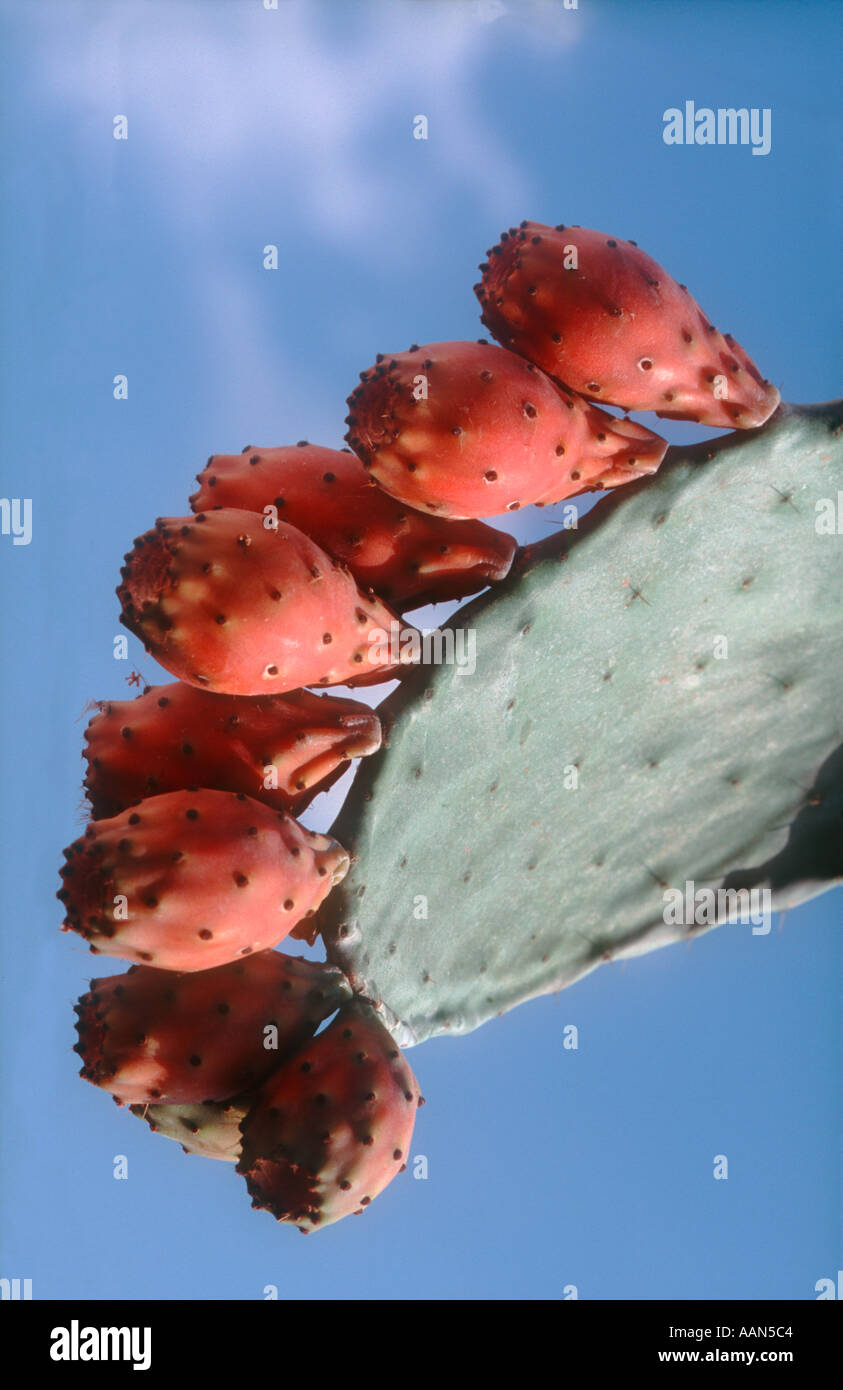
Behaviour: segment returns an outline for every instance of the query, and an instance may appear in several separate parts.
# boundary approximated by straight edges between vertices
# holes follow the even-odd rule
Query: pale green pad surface
[[[576,530],[563,530],[525,553],[508,580],[462,609],[448,625],[476,629],[477,670],[470,676],[447,664],[415,671],[380,709],[392,725],[387,749],[365,761],[332,832],[358,857],[320,918],[330,960],[347,970],[355,986],[382,1004],[395,1036],[405,1046],[442,1032],[464,1032],[527,999],[568,985],[607,958],[640,953],[707,929],[699,925],[665,926],[663,889],[751,884],[772,888],[775,907],[793,905],[843,878],[843,717],[843,535],[818,534],[816,504],[843,489],[840,435],[843,406],[785,407],[765,428],[669,453],[659,473],[604,498]],[[566,789],[564,768],[576,764],[579,786]],[[722,637],[729,646],[724,660],[713,654]]]

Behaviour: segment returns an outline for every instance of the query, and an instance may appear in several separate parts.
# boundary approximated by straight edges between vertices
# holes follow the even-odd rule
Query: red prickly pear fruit
[[[381,742],[380,722],[374,710],[358,702],[304,691],[253,698],[215,694],[178,682],[149,688],[132,701],[101,702],[86,731],[87,791],[95,819],[114,816],[141,798],[197,785],[232,792],[243,792],[277,810],[300,813],[318,793],[326,790],[347,767],[350,759],[377,751]]]
[[[277,945],[299,921],[317,908],[348,869],[349,855],[331,838],[308,831],[283,812],[275,812],[246,795],[206,789],[192,789],[151,797],[114,817],[89,824],[84,836],[64,851],[63,887],[58,894],[66,909],[64,928],[81,934],[95,951],[173,971],[202,971]]]
[[[206,1102],[185,1105],[135,1104],[130,1106],[131,1113],[146,1121],[153,1132],[174,1140],[180,1144],[185,1153],[236,1163],[241,1155],[241,1140],[240,1125],[247,1112],[249,1100],[234,1098],[224,1102]]]
[[[537,502],[552,502],[592,489],[611,487],[657,470],[667,446],[665,441],[640,425],[607,414],[553,383],[543,372],[514,353],[481,341],[437,343],[388,357],[366,373],[348,401],[354,422],[346,438],[383,489],[406,503],[450,517],[476,517],[498,514]]]
[[[284,1058],[297,1051],[350,993],[343,976],[317,963],[266,950],[247,959],[189,975],[133,966],[128,972],[92,981],[90,991],[76,1003],[78,1040],[75,1048],[84,1062],[80,1075],[113,1095],[121,1103],[179,1104],[221,1101],[259,1086]]]
[[[303,686],[386,681],[398,668],[376,664],[367,634],[375,629],[389,632],[396,615],[373,595],[364,595],[344,568],[295,527],[279,521],[269,530],[259,514],[239,509],[224,509],[181,518],[159,518],[154,529],[137,539],[122,571],[123,581],[117,591],[123,609],[121,621],[143,641],[148,650],[172,675],[209,691],[248,696],[285,693]]]
[[[276,1071],[262,1087],[242,1124],[243,1148],[237,1171],[245,1177],[254,1206],[267,1208],[278,1220],[290,1222],[305,1234],[329,1225],[347,1215],[360,1214],[406,1165],[417,1106],[422,1103],[415,1077],[400,1051],[372,1008],[357,1001],[342,1008],[329,1027]]]
[[[428,603],[464,597],[507,575],[516,549],[514,538],[472,519],[456,524],[407,507],[377,488],[358,459],[347,450],[339,451],[303,443],[290,447],[256,448],[239,455],[214,455],[197,478],[201,488],[190,500],[195,511],[234,507],[261,512],[274,507],[287,522],[299,528],[336,559],[344,562],[362,589],[372,589],[399,612]]]
[[[527,221],[505,234],[481,267],[483,280],[474,288],[483,309],[482,320],[497,340],[586,397],[629,410],[650,410],[665,418],[690,419],[711,427],[752,428],[763,424],[779,404],[780,396],[730,335],[718,332],[687,290],[634,243],[576,226],[551,227]]]

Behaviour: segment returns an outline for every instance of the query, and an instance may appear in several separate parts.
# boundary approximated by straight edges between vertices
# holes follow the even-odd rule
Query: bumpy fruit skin
[[[240,455],[214,455],[198,476],[199,490],[190,500],[195,511],[235,507],[261,512],[273,506],[284,520],[300,529],[336,559],[345,563],[361,589],[372,589],[399,612],[433,602],[461,598],[507,576],[516,548],[515,539],[478,521],[450,522],[411,509],[378,489],[357,458],[347,450],[338,451],[302,442],[292,447],[252,448]]]
[[[78,1039],[75,1049],[84,1061],[80,1075],[113,1095],[121,1103],[180,1104],[224,1100],[260,1085],[281,1062],[314,1036],[319,1024],[350,994],[340,972],[333,972],[316,963],[269,950],[214,969],[185,974],[134,966],[126,973],[91,981],[91,989],[76,1004]]]
[[[242,1144],[240,1126],[250,1103],[247,1099],[233,1098],[224,1102],[206,1102],[180,1105],[136,1104],[130,1107],[131,1113],[146,1121],[152,1131],[179,1143],[185,1153],[235,1163],[239,1160]]]
[[[498,514],[534,503],[552,503],[588,490],[613,487],[656,471],[664,455],[667,442],[637,423],[613,417],[558,386],[530,362],[506,350],[482,341],[437,343],[385,357],[365,373],[350,399],[348,442],[383,489],[407,504],[448,517],[478,517]]]
[[[718,332],[688,291],[633,242],[576,226],[551,227],[527,221],[505,233],[481,268],[483,280],[474,288],[483,308],[482,321],[498,341],[586,397],[630,410],[650,410],[665,418],[687,419],[720,428],[753,428],[765,423],[779,403],[780,395],[730,335]],[[565,265],[573,260],[570,247],[576,247],[576,267]]]
[[[60,896],[66,909],[65,930],[77,930],[97,952],[174,971],[202,971],[277,945],[300,920],[316,909],[348,869],[349,857],[334,839],[305,830],[295,820],[242,794],[195,788],[148,798],[118,816],[90,823],[83,836],[67,849]]]
[[[281,521],[269,530],[260,514],[238,509],[224,509],[180,518],[159,518],[155,529],[138,538],[122,569],[123,581],[117,591],[123,609],[121,619],[168,671],[186,682],[214,692],[248,696],[285,693],[306,685],[363,684],[388,680],[397,668],[376,663],[366,634],[376,628],[389,632],[397,616],[375,596],[363,594],[345,569],[296,528]]]
[[[85,733],[88,769],[85,784],[95,819],[114,816],[143,797],[196,786],[247,794],[275,809],[297,814],[341,775],[350,759],[377,751],[381,742],[380,720],[371,708],[358,702],[300,690],[286,695],[251,698],[216,694],[179,682],[151,687],[134,700],[102,702]]]
[[[357,1001],[342,1008],[330,1026],[268,1079],[242,1124],[243,1148],[237,1171],[244,1176],[255,1207],[262,1207],[306,1233],[325,1227],[349,1214],[360,1214],[406,1165],[417,1106],[423,1103],[415,1078],[403,1055],[370,1006]]]

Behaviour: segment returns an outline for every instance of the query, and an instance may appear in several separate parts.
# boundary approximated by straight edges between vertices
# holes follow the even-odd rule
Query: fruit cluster
[[[424,603],[464,597],[507,576],[516,542],[480,519],[626,483],[659,469],[667,444],[649,429],[602,408],[606,405],[745,429],[764,423],[780,399],[735,342],[715,329],[687,292],[634,245],[597,232],[523,222],[490,251],[477,291],[487,328],[500,342],[439,342],[378,359],[349,396],[348,450],[300,444],[210,457],[185,517],[161,519],[133,544],[118,589],[123,621],[176,681],[146,689],[135,701],[102,703],[85,733],[91,823],[64,854],[65,928],[83,935],[91,950],[133,962],[127,973],[94,981],[77,1006],[82,1075],[194,1153],[236,1162],[256,1205],[308,1232],[363,1209],[406,1164],[420,1092],[374,1001],[354,994],[341,970],[274,951],[287,935],[313,941],[312,917],[350,865],[343,846],[294,819],[358,757],[375,753],[382,742],[378,715],[367,705],[304,688],[379,683],[402,673],[405,644],[395,665],[374,640]]]

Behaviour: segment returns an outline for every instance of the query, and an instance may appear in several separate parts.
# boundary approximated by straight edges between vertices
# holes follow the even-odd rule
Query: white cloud
[[[148,143],[148,161],[160,198],[177,195],[180,218],[201,228],[225,199],[247,200],[272,176],[302,196],[298,212],[327,241],[340,241],[370,225],[374,214],[394,206],[394,169],[380,167],[374,135],[405,124],[408,162],[417,153],[410,126],[419,101],[436,126],[424,152],[445,185],[471,191],[491,210],[524,196],[523,176],[476,108],[474,81],[494,39],[472,4],[379,0],[355,6],[281,0],[278,11],[264,11],[258,4],[211,4],[123,0],[100,12],[57,5],[29,43],[43,75],[42,101],[57,100],[71,120],[98,108],[130,115],[130,140]],[[425,216],[426,196],[413,207],[413,217]],[[332,12],[343,22],[331,27]]]
[[[530,202],[526,178],[506,146],[505,114],[496,130],[479,96],[485,58],[499,45],[498,25],[485,22],[473,0],[376,0],[351,6],[344,0],[279,0],[279,9],[267,11],[255,0],[208,4],[195,0],[116,0],[103,7],[50,0],[38,7],[38,24],[23,11],[20,19],[33,68],[32,89],[41,108],[54,106],[86,163],[101,174],[114,114],[127,115],[133,176],[149,207],[149,236],[165,237],[184,264],[184,288],[192,294],[207,346],[208,376],[219,415],[242,415],[244,405],[277,395],[280,380],[292,397],[313,398],[313,387],[280,348],[276,296],[260,291],[253,269],[219,232],[220,212],[238,209],[254,238],[255,259],[266,243],[294,237],[352,255],[368,270],[413,268],[438,234],[451,199],[473,199],[493,227]],[[412,139],[412,119],[421,112],[429,116],[432,137],[425,142]],[[123,157],[116,145],[105,157]]]

